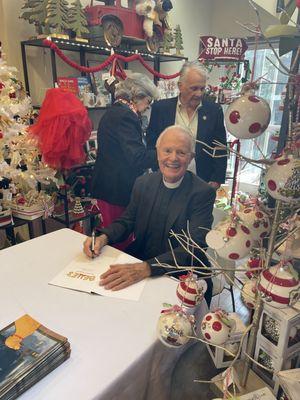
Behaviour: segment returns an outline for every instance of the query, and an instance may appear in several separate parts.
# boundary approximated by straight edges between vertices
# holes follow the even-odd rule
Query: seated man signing
[[[175,265],[169,242],[171,243],[178,266],[197,266],[195,261],[180,245],[175,238],[170,235],[171,230],[176,233],[180,233],[187,228],[187,221],[189,221],[189,231],[191,236],[201,247],[205,247],[205,237],[213,221],[212,211],[215,198],[215,190],[203,180],[186,169],[193,157],[194,141],[187,130],[179,126],[175,125],[165,129],[158,138],[156,146],[159,166],[159,171],[151,174],[141,176],[136,180],[129,204],[124,214],[107,227],[100,230],[100,236],[96,237],[94,255],[99,255],[102,247],[108,244],[114,244],[125,240],[130,234],[134,233],[135,239],[127,248],[125,252],[145,261],[133,264],[111,265],[109,270],[101,275],[100,285],[112,290],[119,290],[150,276],[156,276],[179,271],[155,266],[157,263],[156,259],[165,264]],[[87,256],[92,257],[91,246],[91,237],[84,241],[84,251]],[[211,280],[207,279],[208,288],[205,299],[210,303],[212,288]],[[205,265],[210,266],[204,254],[199,251],[195,255],[202,260]]]

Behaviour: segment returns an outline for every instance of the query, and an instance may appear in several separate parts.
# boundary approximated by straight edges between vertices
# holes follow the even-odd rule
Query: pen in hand
[[[95,256],[95,230],[93,230],[92,233],[92,241],[91,246],[92,258],[96,257]]]

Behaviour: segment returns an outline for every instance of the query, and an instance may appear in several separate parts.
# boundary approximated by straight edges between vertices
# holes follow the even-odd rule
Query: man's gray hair
[[[121,98],[125,99],[129,101],[135,101],[140,100],[146,97],[153,99],[151,100],[157,99],[159,94],[158,90],[150,78],[143,74],[139,73],[130,73],[127,78],[116,85],[115,98]]]
[[[174,125],[167,127],[159,136],[156,142],[156,148],[158,148],[162,139],[164,135],[170,131],[175,130],[179,131],[185,136],[189,143],[190,152],[192,152],[192,154],[195,150],[195,140],[191,134],[191,132],[187,129],[179,125]]]
[[[190,70],[195,70],[207,80],[208,78],[208,74],[206,69],[196,60],[197,61],[186,61],[183,65],[180,71],[180,75],[179,80],[178,82],[182,82],[185,78],[187,74]]]

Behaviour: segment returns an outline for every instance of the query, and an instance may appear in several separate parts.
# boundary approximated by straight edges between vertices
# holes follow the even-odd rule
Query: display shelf
[[[86,107],[86,109],[90,111],[91,110],[105,110],[111,106],[102,106],[98,107],[98,106],[96,107]],[[34,109],[38,110],[42,107],[39,105],[34,105],[32,106],[33,108]]]
[[[73,51],[78,52],[84,52],[92,54],[105,55],[109,56],[111,54],[112,50],[116,53],[126,56],[134,54],[138,51],[139,55],[140,53],[146,61],[153,61],[156,57],[160,57],[160,62],[165,62],[187,60],[187,57],[181,56],[174,54],[152,53],[146,50],[132,49],[130,44],[125,48],[123,47],[113,48],[106,45],[103,46],[84,43],[76,41],[71,39],[67,40],[65,39],[51,38],[51,41],[57,45],[61,50]],[[22,41],[20,46],[30,46],[50,48],[43,43],[44,39],[31,39],[33,40]]]
[[[127,43],[128,47],[110,48],[112,47],[83,43],[71,39],[67,40],[65,39],[51,38],[52,42],[56,44],[61,50],[76,52],[80,54],[80,66],[87,66],[86,58],[86,54],[96,54],[100,56],[109,56],[112,51],[124,56],[128,56],[138,52],[146,61],[154,63],[153,67],[155,71],[160,72],[160,64],[163,62],[186,61],[187,57],[169,54],[151,53],[145,50],[141,50],[131,47],[130,42]],[[57,80],[56,56],[55,51],[48,46],[44,44],[44,39],[30,39],[32,40],[21,41],[21,48],[24,76],[25,88],[30,97],[30,89],[28,69],[26,51],[27,47],[36,47],[48,49],[50,53],[51,61],[52,74],[53,88]],[[156,83],[158,78],[153,78]],[[81,75],[86,75],[83,71]],[[96,108],[88,108],[92,110]],[[101,62],[99,59],[99,65]]]

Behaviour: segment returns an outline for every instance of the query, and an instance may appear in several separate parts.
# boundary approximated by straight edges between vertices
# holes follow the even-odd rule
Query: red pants
[[[101,213],[102,217],[102,222],[101,227],[105,227],[109,226],[112,222],[123,214],[126,208],[121,206],[113,205],[102,200],[98,200],[97,203]],[[133,235],[130,235],[126,240],[122,242],[117,244],[113,244],[112,246],[122,251],[124,251],[129,244],[133,241]]]

